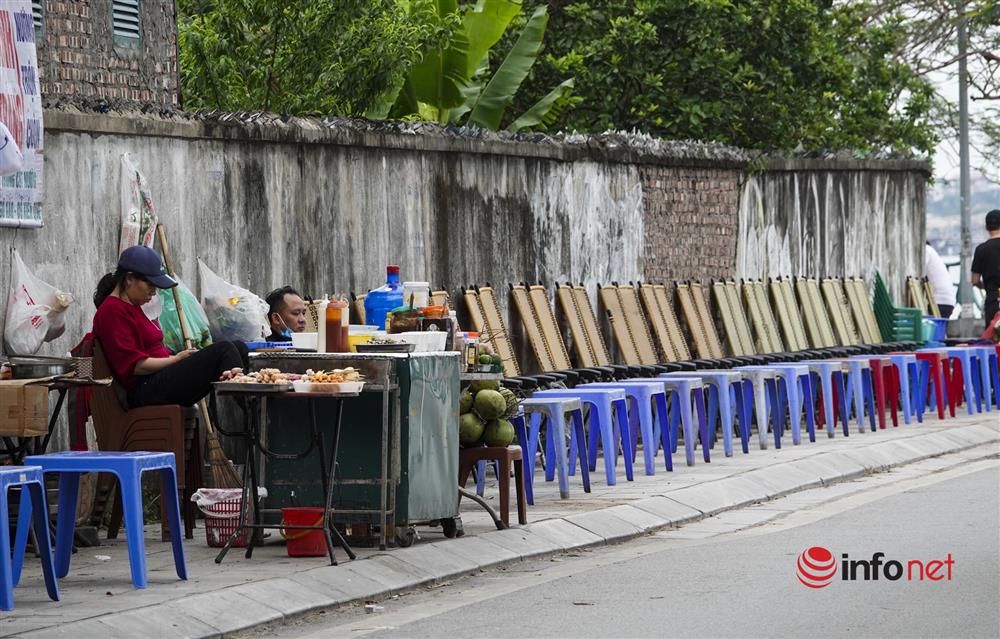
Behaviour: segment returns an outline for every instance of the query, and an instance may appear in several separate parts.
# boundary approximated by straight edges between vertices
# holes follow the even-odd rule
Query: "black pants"
[[[994,317],[999,310],[1000,312],[1000,302],[996,299],[991,300],[987,299],[984,304],[984,312],[983,317],[986,328],[989,328]]]
[[[938,307],[941,317],[946,319],[950,318],[952,313],[954,309],[954,305],[945,305],[939,304]]]
[[[177,404],[188,406],[195,404],[211,392],[213,382],[218,381],[222,373],[233,368],[249,369],[248,350],[243,342],[218,342],[202,350],[151,375],[140,377],[137,385],[127,394],[130,407]]]

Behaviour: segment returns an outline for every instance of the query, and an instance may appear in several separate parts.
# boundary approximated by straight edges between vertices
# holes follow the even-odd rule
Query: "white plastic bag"
[[[11,285],[5,319],[4,338],[7,354],[31,355],[36,353],[45,342],[49,342],[61,336],[65,329],[65,321],[64,312],[74,300],[72,296],[39,279],[29,271],[17,252],[13,251]]]
[[[0,123],[0,176],[7,176],[15,174],[22,169],[23,163],[23,156],[16,143],[13,135],[2,121]]]
[[[120,185],[121,231],[119,252],[139,244],[152,248],[155,231],[158,221],[146,179],[130,160],[129,153],[124,153],[121,158]]]
[[[270,331],[267,319],[268,306],[260,297],[245,289],[225,281],[199,260],[200,292],[200,301],[208,319],[213,341],[254,341],[259,340]]]

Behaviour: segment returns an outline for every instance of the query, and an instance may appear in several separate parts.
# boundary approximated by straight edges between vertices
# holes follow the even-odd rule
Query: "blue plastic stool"
[[[623,389],[630,399],[634,410],[629,412],[630,432],[633,456],[637,454],[639,438],[641,434],[643,448],[645,475],[655,475],[655,463],[654,458],[660,444],[656,434],[657,424],[660,429],[660,437],[666,437],[664,431],[669,427],[666,396],[666,392],[662,380],[625,379],[612,382],[601,382],[582,384],[577,388]],[[666,470],[672,471],[672,461],[669,455],[665,455]],[[654,416],[659,422],[654,426]]]
[[[964,347],[976,351],[979,364],[979,379],[982,395],[982,402],[986,412],[991,412],[993,408],[994,394],[997,390],[994,386],[992,379],[991,370],[995,363],[997,356],[995,347],[976,345],[972,345]]]
[[[707,424],[713,446],[715,439],[715,429],[716,419],[721,420],[724,454],[728,457],[733,455],[733,436],[736,416],[742,423],[745,419],[742,406],[743,378],[742,372],[731,370],[699,370],[694,372],[679,372],[663,373],[659,377],[690,377],[694,375],[701,378],[708,389],[708,401]],[[744,443],[744,452],[748,452],[745,440]]]
[[[590,407],[590,426],[586,443],[588,451],[589,470],[595,473],[599,442],[603,449],[607,485],[616,485],[616,471],[618,452],[618,443],[621,443],[627,481],[634,481],[633,458],[627,408],[627,398],[624,390],[616,389],[572,388],[571,389],[552,389],[535,392],[532,397],[566,397],[580,399],[582,403]],[[574,429],[570,434],[569,475],[575,475],[576,463],[579,443]]]
[[[866,402],[873,397],[874,390],[872,385],[870,361],[864,358],[839,358],[831,361],[841,361],[848,367],[845,388],[847,395],[843,403],[850,407],[853,402],[855,416],[859,433],[865,433]],[[875,431],[874,401],[871,401],[871,431]]]
[[[578,441],[587,441],[583,427],[582,404],[579,399],[555,397],[533,397],[521,401],[522,414],[512,419],[524,455],[526,496],[529,504],[533,506],[533,487],[540,432],[543,418],[547,420],[545,451],[546,459],[546,481],[552,481],[557,474],[561,499],[569,499],[569,486],[565,414],[570,413],[572,426]],[[579,455],[584,492],[591,492],[588,466],[585,449],[580,446]]]
[[[849,412],[846,388],[847,376],[846,365],[843,360],[806,360],[800,363],[809,364],[813,382],[813,387],[822,395],[825,421],[828,437],[834,437],[836,425],[834,417],[834,395],[839,400],[840,408],[840,414],[844,435],[849,436]]]
[[[137,588],[145,588],[147,584],[141,478],[142,472],[156,470],[160,471],[176,570],[178,577],[186,581],[187,575],[182,538],[183,530],[178,499],[174,454],[158,452],[123,452],[68,451],[44,455],[27,457],[25,462],[41,467],[43,473],[59,473],[59,493],[55,556],[56,575],[61,579],[69,573],[75,527],[75,517],[80,475],[89,472],[109,472],[114,474],[119,482],[126,528],[129,558],[133,584]]]
[[[777,412],[778,394],[777,390],[780,378],[778,371],[766,366],[751,366],[734,368],[744,375],[744,386],[743,395],[744,411],[748,416],[752,414],[756,417],[758,428],[758,443],[760,449],[767,449],[768,445],[767,436],[772,419],[776,420]],[[749,418],[744,426],[746,440],[750,437]],[[776,425],[771,428],[777,429]]]
[[[694,449],[696,440],[694,418],[691,408],[693,403],[697,414],[697,431],[700,439],[704,461],[709,464],[711,443],[705,409],[704,380],[700,376],[684,376],[660,377],[674,405],[679,411],[671,411],[669,415],[670,437],[662,437],[664,450],[669,450],[671,454],[676,451],[678,444],[678,421],[680,421],[684,431],[685,455],[687,466],[693,466],[695,460]]]
[[[784,429],[786,410],[790,420],[793,444],[798,446],[801,442],[801,426],[804,406],[807,418],[807,429],[811,441],[815,441],[815,412],[813,400],[811,370],[808,364],[788,363],[776,363],[763,366],[754,366],[740,367],[736,370],[747,371],[758,369],[773,370],[777,376],[775,384],[777,397],[773,400],[775,413],[774,434],[776,448],[780,448]]]
[[[978,412],[983,412],[982,401],[983,397],[987,396],[982,385],[979,362],[981,358],[980,353],[977,349],[966,347],[943,347],[928,349],[919,349],[918,352],[939,352],[951,359],[953,374],[956,369],[956,364],[960,368],[963,379],[964,399],[968,414],[972,415]],[[945,382],[944,387],[945,396],[950,391],[949,384]],[[976,405],[976,409],[973,408],[973,401]],[[961,399],[962,395],[957,398]]]
[[[19,581],[24,555],[24,545],[16,546],[12,560],[9,530],[8,489],[13,486],[21,486],[20,504],[15,537],[27,539],[29,528],[34,528],[43,570],[43,574],[49,597],[54,601],[60,600],[48,527],[48,515],[42,471],[39,466],[24,466],[0,466],[0,611],[10,611],[14,609],[13,588]],[[30,520],[34,509],[34,521]]]
[[[914,353],[895,352],[886,354],[897,370],[899,382],[899,390],[905,425],[911,425],[914,415],[917,419],[918,423],[922,423],[923,417],[923,404],[917,400],[917,394],[919,387],[919,380],[920,366]]]

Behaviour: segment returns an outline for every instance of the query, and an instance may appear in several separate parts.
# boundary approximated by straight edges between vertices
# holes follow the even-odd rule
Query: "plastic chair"
[[[525,486],[529,506],[534,504],[533,487],[539,438],[543,418],[547,419],[546,438],[546,481],[552,481],[557,474],[561,499],[569,499],[568,461],[567,456],[565,415],[570,413],[572,426],[578,441],[586,441],[583,425],[582,404],[579,399],[555,397],[533,397],[520,402],[523,413],[511,419],[515,428],[527,466]],[[589,466],[585,457],[585,449],[579,447],[579,458],[584,489],[586,493],[590,492]]]
[[[53,561],[52,551],[48,528],[48,512],[42,471],[39,466],[27,466],[0,466],[0,611],[10,611],[14,609],[13,588],[19,581],[24,556],[25,544],[16,544],[12,559],[9,531],[10,527],[8,501],[8,489],[14,486],[21,486],[20,503],[15,539],[27,539],[29,528],[33,527],[41,560],[44,578],[49,597],[54,601],[59,601],[60,597]],[[34,511],[34,521],[30,519]]]
[[[641,436],[643,448],[645,475],[655,475],[655,455],[660,443],[656,436],[656,425],[660,428],[661,437],[669,437],[666,431],[669,427],[665,387],[662,380],[655,380],[630,378],[613,382],[595,382],[581,385],[577,388],[590,388],[619,389],[624,390],[630,399],[634,410],[629,412],[630,432],[633,456],[637,454],[639,436]],[[666,470],[672,471],[672,461],[669,455],[665,455]],[[655,417],[659,422],[654,426]]]
[[[76,451],[68,451],[27,457],[25,462],[41,467],[43,473],[59,473],[59,492],[55,555],[55,573],[61,579],[69,573],[75,527],[75,517],[80,475],[89,472],[111,472],[118,478],[121,489],[132,581],[136,588],[145,588],[147,584],[146,561],[144,547],[143,510],[141,476],[144,471],[160,470],[163,489],[161,498],[165,501],[176,571],[179,578],[186,581],[187,575],[182,538],[180,509],[178,499],[174,457],[172,453]]]
[[[175,457],[177,478],[184,517],[186,539],[192,539],[196,516],[196,508],[190,497],[202,484],[202,456],[195,408],[176,405],[147,406],[125,410],[113,387],[93,387],[91,405],[99,448],[108,451],[149,451],[172,452]],[[113,377],[98,340],[93,339],[93,361],[95,377]],[[108,538],[116,538],[121,524],[121,514],[117,500],[108,530]],[[166,538],[166,528],[169,518],[161,503],[161,537]]]
[[[616,471],[618,452],[618,443],[621,442],[627,481],[634,481],[632,444],[628,419],[627,400],[625,390],[615,389],[587,388],[578,387],[573,389],[550,389],[536,392],[532,397],[563,397],[576,398],[591,408],[588,439],[585,443],[588,452],[589,470],[595,472],[599,442],[603,449],[607,485],[616,485]],[[569,474],[574,476],[578,451],[577,447],[581,445],[578,441],[574,430],[570,435]]]
[[[732,443],[736,417],[743,423],[746,419],[743,409],[742,397],[743,391],[743,373],[733,370],[724,371],[698,370],[694,373],[679,372],[663,373],[658,377],[690,377],[694,375],[701,378],[708,389],[707,425],[711,435],[710,439],[713,445],[715,440],[715,425],[717,419],[721,420],[724,454],[728,457],[733,455]],[[744,442],[744,452],[748,452]]]

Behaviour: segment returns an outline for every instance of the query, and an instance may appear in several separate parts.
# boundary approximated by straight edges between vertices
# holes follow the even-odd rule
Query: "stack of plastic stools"
[[[949,382],[946,386],[945,391],[948,395],[948,405],[957,405],[964,394],[964,401],[969,415],[979,412],[983,412],[983,399],[987,398],[987,410],[989,410],[989,375],[983,376],[980,364],[983,358],[980,349],[965,347],[939,347],[931,350],[939,352],[951,362],[951,373]],[[975,411],[973,407],[974,401],[976,405]]]
[[[521,402],[522,414],[512,419],[523,453],[526,466],[525,488],[529,505],[534,505],[533,487],[539,439],[543,418],[547,421],[545,451],[546,459],[545,472],[547,481],[552,481],[557,474],[561,499],[569,499],[569,482],[566,440],[566,414],[570,414],[572,427],[578,441],[587,441],[583,425],[582,402],[576,398],[550,397],[532,397]],[[580,446],[579,455],[584,491],[590,493],[589,471],[585,448]]]
[[[867,401],[869,408],[869,412],[873,413],[873,404],[870,400],[872,392],[872,386],[870,376],[871,367],[869,360],[862,358],[849,358],[841,360],[846,363],[850,370],[846,387],[847,396],[844,403],[848,408],[853,403],[859,433],[865,433],[865,407]],[[871,431],[875,432],[874,414],[871,418]]]
[[[14,610],[13,587],[18,582],[24,557],[24,546],[15,549],[12,562],[8,500],[8,489],[17,485],[21,488],[16,537],[27,538],[29,528],[34,527],[37,546],[41,559],[44,578],[49,597],[54,601],[59,601],[60,597],[56,577],[48,528],[48,515],[42,471],[38,466],[0,466],[0,611]],[[34,521],[30,519],[34,511]]]
[[[714,445],[716,420],[721,419],[724,453],[727,457],[733,455],[733,435],[736,417],[741,425],[741,437],[744,454],[748,452],[748,437],[743,436],[743,427],[747,425],[748,416],[744,414],[742,397],[743,391],[743,374],[735,370],[697,370],[697,374],[708,387],[708,400],[707,423],[712,444]],[[692,373],[684,372],[661,373],[660,377],[690,377]]]
[[[983,392],[983,396],[986,410],[991,411],[994,405],[1000,408],[1000,374],[1000,366],[998,366],[998,358],[997,345],[970,344],[963,347],[977,351],[979,355],[980,371],[980,376]]]
[[[915,414],[918,423],[922,423],[924,410],[923,405],[918,399],[920,371],[920,363],[914,353],[896,352],[891,352],[886,354],[892,363],[896,375],[888,377],[893,386],[887,390],[890,397],[900,397],[902,405],[904,424],[910,425]]]
[[[533,397],[562,397],[577,398],[584,404],[590,407],[590,425],[587,442],[578,442],[575,430],[570,433],[569,475],[575,475],[578,446],[587,445],[590,472],[595,472],[599,443],[603,449],[606,478],[608,486],[616,484],[616,471],[619,441],[621,444],[627,480],[634,481],[633,457],[628,416],[626,391],[619,389],[586,388],[580,387],[571,389],[552,389],[535,392]]]
[[[708,431],[708,423],[705,412],[704,378],[690,374],[686,376],[676,376],[661,378],[674,403],[680,410],[670,412],[670,428],[669,437],[662,437],[664,447],[668,446],[671,454],[676,451],[678,444],[678,421],[683,426],[685,441],[685,454],[687,466],[692,466],[694,462],[695,429],[694,414],[691,409],[693,403],[697,417],[697,430],[699,434],[704,462],[710,462],[711,438]]]
[[[773,363],[765,366],[754,366],[738,367],[742,371],[750,371],[756,369],[773,370],[777,375],[775,382],[775,393],[772,399],[774,415],[774,427],[773,432],[776,448],[780,448],[784,428],[785,406],[790,417],[793,444],[797,445],[801,443],[801,425],[803,406],[807,406],[807,427],[811,441],[815,441],[815,412],[813,407],[811,370],[808,364],[790,363]]]
[[[736,367],[744,376],[744,389],[743,393],[744,411],[747,415],[754,413],[758,427],[758,443],[761,450],[767,449],[768,445],[767,435],[772,419],[776,423],[770,428],[779,429],[776,421],[777,417],[778,393],[777,389],[781,375],[775,369],[764,366]],[[746,433],[749,437],[749,426]]]
[[[946,398],[945,389],[950,379],[950,359],[938,350],[919,350],[914,353],[919,363],[918,370],[917,399],[918,409],[922,414],[928,406],[936,407],[940,421],[945,419],[945,403],[947,399],[951,418],[955,416],[955,398],[953,394],[950,398]],[[933,395],[929,405],[928,398],[932,389]]]
[[[874,407],[869,403],[870,417],[874,428],[875,413],[877,412],[877,419],[879,428],[884,430],[886,426],[886,408],[890,410],[892,422],[894,427],[898,426],[898,413],[899,397],[890,390],[896,387],[893,384],[893,377],[897,377],[897,385],[899,373],[888,355],[857,355],[852,358],[864,359],[868,361],[870,366],[870,380],[874,397]]]
[[[632,378],[610,382],[598,382],[579,385],[577,388],[611,388],[623,390],[629,398],[633,409],[629,412],[630,432],[633,454],[637,454],[639,438],[641,434],[643,448],[645,475],[655,475],[655,464],[654,457],[659,446],[654,418],[658,420],[661,436],[668,437],[662,433],[669,428],[667,410],[666,393],[662,380],[643,380]],[[669,455],[665,455],[666,470],[672,471],[672,461]]]
[[[162,482],[162,497],[165,501],[176,571],[179,578],[186,580],[187,576],[182,538],[183,532],[178,497],[174,453],[150,452],[66,451],[52,454],[26,457],[26,463],[40,467],[43,473],[59,474],[59,491],[55,554],[56,575],[61,579],[69,573],[75,527],[75,517],[80,477],[85,472],[106,472],[114,474],[118,478],[125,520],[129,557],[133,586],[144,589],[147,585],[141,476],[144,471],[159,471]],[[21,545],[20,533],[17,545]]]
[[[845,360],[837,359],[830,360],[807,360],[800,363],[809,365],[813,382],[813,389],[818,391],[822,398],[823,412],[818,415],[823,418],[829,438],[834,437],[836,425],[835,412],[835,401],[839,401],[840,414],[844,435],[849,436],[849,427],[848,422],[849,410],[847,402],[846,381],[847,373]]]

